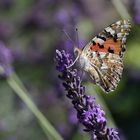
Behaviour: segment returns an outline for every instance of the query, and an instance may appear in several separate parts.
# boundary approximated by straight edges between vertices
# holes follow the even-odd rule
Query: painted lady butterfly
[[[91,40],[82,50],[78,48],[74,49],[78,52],[78,57],[77,57],[80,64],[81,68],[89,74],[93,80],[94,83],[98,85],[106,92],[114,91],[116,88],[122,76],[123,66],[123,56],[125,51],[126,41],[126,36],[129,35],[130,30],[131,26],[129,21],[127,20],[121,20],[114,23],[112,24],[106,28],[100,33]]]

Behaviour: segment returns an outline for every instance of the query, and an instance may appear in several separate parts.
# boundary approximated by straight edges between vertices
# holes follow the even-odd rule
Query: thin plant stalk
[[[56,140],[63,140],[63,139],[57,132],[54,128],[49,122],[46,118],[39,110],[37,107],[30,98],[28,92],[25,88],[24,86],[18,77],[15,73],[11,74],[7,79],[7,81],[9,85],[22,100],[27,106],[35,116],[39,122],[39,123],[41,126],[43,130],[47,137],[48,138],[52,137],[51,138],[51,139]]]
[[[113,4],[117,11],[123,19],[130,19],[131,21],[131,17],[127,9],[124,5],[122,1],[120,0],[111,0],[112,4]]]

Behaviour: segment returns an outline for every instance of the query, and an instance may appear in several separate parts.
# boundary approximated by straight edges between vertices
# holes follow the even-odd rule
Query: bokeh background
[[[81,48],[91,39],[106,26],[123,18],[125,19],[130,18],[132,25],[132,30],[127,41],[127,49],[124,61],[124,71],[122,79],[116,91],[106,95],[97,87],[95,87],[97,93],[101,96],[104,103],[111,113],[116,125],[121,131],[122,139],[131,140],[136,140],[140,139],[140,60],[140,7],[140,0],[115,0],[71,0],[67,1],[57,0],[0,0],[0,41],[5,44],[5,46],[11,49],[14,61],[13,62],[13,66],[15,71],[29,92],[34,102],[65,140],[89,140],[89,135],[82,131],[82,126],[77,123],[76,113],[69,100],[65,97],[65,93],[60,81],[57,76],[58,74],[55,68],[54,58],[56,49],[64,49],[72,54],[73,54],[73,44],[64,34],[63,30],[67,31],[72,39],[76,43],[75,39],[76,35],[75,28],[78,27],[79,41],[79,45]],[[47,139],[34,116],[27,107],[8,85],[5,80],[0,80],[0,140],[45,140]],[[91,85],[92,86],[90,82],[85,80],[87,85],[90,86],[89,91],[92,95]]]

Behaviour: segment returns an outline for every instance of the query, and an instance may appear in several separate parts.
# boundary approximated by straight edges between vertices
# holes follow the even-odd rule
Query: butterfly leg
[[[105,79],[104,79],[102,74],[98,69],[97,67],[92,64],[91,63],[92,69],[89,70],[91,74],[90,77],[91,75],[91,77],[97,85],[99,85],[104,91],[109,92],[109,87],[108,89],[109,85],[108,87],[109,84],[107,80],[106,82]]]

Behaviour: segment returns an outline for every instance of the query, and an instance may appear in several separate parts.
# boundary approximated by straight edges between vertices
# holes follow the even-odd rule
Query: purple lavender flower
[[[0,44],[0,77],[5,78],[9,76],[11,75],[9,74],[11,74],[13,70],[11,65],[12,61],[12,56],[10,50],[7,48],[5,46],[1,41]]]
[[[133,9],[133,10],[134,18],[133,16],[135,23],[140,24],[140,7],[139,9],[140,1],[139,0],[136,0],[132,1],[132,3],[133,7],[132,5]]]
[[[71,10],[64,8],[66,9],[63,9],[61,8],[56,11],[58,12],[54,14],[54,21],[58,24],[63,27],[66,25],[75,25],[75,23],[77,18],[80,14],[79,8],[77,8],[74,4],[72,7],[71,5]]]
[[[68,108],[68,117],[69,115],[68,119],[70,123],[71,124],[72,124],[76,125],[78,120],[77,121],[76,112],[73,108]]]
[[[69,21],[70,20],[68,14],[69,16],[68,11],[64,10],[65,9],[60,9],[56,14],[55,16],[56,20],[57,21],[61,24],[63,25],[64,23],[68,23]]]
[[[66,92],[67,90],[67,96],[70,100],[71,99],[73,105],[77,112],[77,117],[80,123],[82,123],[85,127],[84,131],[89,132],[92,134],[92,140],[120,140],[118,133],[115,129],[106,127],[107,121],[105,117],[105,112],[101,109],[100,105],[99,105],[95,103],[95,99],[94,97],[85,95],[85,88],[82,84],[81,86],[81,80],[79,76],[78,75],[77,69],[69,68],[67,67],[70,66],[73,62],[73,61],[70,56],[71,55],[67,53],[63,50],[64,51],[60,51],[56,50],[56,58],[55,56],[56,64],[56,69],[61,73],[59,76],[59,77],[63,82],[63,87],[64,85]]]
[[[27,28],[31,29],[29,28],[36,29],[46,29],[48,27],[48,23],[47,18],[42,9],[32,8],[32,12],[31,10],[29,14],[28,12],[28,14],[25,18],[25,21],[23,23],[23,27]]]
[[[14,29],[12,24],[10,22],[4,21],[1,20],[0,23],[0,40],[4,40],[5,41],[11,37],[14,33]]]
[[[13,0],[1,0],[0,3],[0,8],[2,8],[6,10],[12,8],[13,4],[14,6],[15,1]]]

